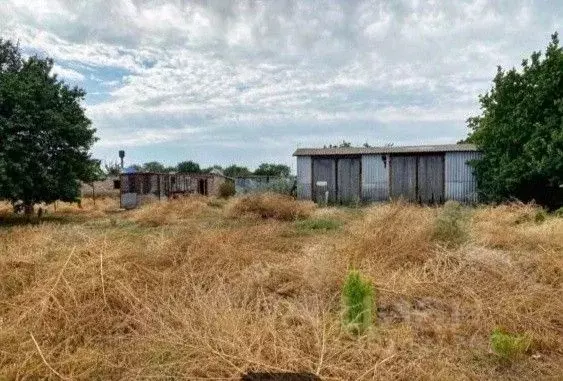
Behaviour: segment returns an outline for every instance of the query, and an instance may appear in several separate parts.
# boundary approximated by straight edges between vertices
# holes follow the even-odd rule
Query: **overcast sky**
[[[94,157],[116,161],[118,149],[125,149],[128,163],[157,160],[171,165],[190,158],[204,165],[240,163],[253,167],[264,161],[282,162],[295,167],[291,154],[298,147],[314,147],[346,140],[356,145],[404,144],[453,143],[466,135],[465,119],[479,111],[477,96],[488,89],[497,66],[516,67],[531,51],[544,49],[554,31],[561,31],[563,20],[563,1],[426,1],[408,0],[368,1],[252,1],[230,2],[223,0],[0,0],[0,37],[18,40],[26,52],[54,57],[59,77],[88,91],[85,106],[100,139],[94,148]]]

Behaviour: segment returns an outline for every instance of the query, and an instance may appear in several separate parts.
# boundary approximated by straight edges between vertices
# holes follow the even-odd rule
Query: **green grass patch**
[[[531,340],[529,336],[525,334],[524,335],[516,334],[509,334],[504,332],[499,329],[495,329],[491,335],[490,341],[493,352],[503,360],[511,360],[521,356],[528,350],[531,344]]]
[[[342,290],[343,326],[350,332],[357,334],[361,334],[371,327],[373,319],[374,301],[374,288],[371,282],[363,278],[359,272],[353,270],[348,273]]]
[[[321,218],[314,219],[308,219],[295,222],[296,227],[298,231],[305,232],[324,232],[332,230],[338,229],[343,225],[342,221],[337,220],[333,219]]]

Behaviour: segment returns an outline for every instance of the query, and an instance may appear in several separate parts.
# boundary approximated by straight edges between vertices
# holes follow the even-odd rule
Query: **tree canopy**
[[[238,166],[233,164],[225,168],[223,172],[225,176],[232,177],[250,176],[253,173],[246,167]]]
[[[483,198],[490,201],[501,201],[515,198],[527,202],[533,200],[546,206],[555,207],[562,203],[560,186],[563,182],[563,52],[559,44],[558,36],[554,33],[543,58],[541,52],[534,52],[529,59],[523,59],[521,71],[514,69],[506,71],[499,67],[490,91],[479,98],[482,111],[480,115],[468,119],[468,125],[471,131],[467,141],[475,143],[483,153],[482,158],[474,163],[479,189]]]
[[[104,165],[104,172],[109,176],[116,177],[114,176],[119,176],[122,170],[120,163],[116,162],[106,162]]]
[[[177,171],[181,173],[200,173],[201,169],[199,164],[195,162],[190,160],[191,161],[184,161],[177,164]]]
[[[281,164],[266,163],[262,163],[254,172],[255,175],[263,176],[284,177],[288,177],[290,174],[290,170],[289,166]]]
[[[154,172],[158,173],[162,172],[166,172],[166,166],[163,164],[157,161],[150,161],[152,162],[147,162],[142,165],[142,171],[149,172]]]
[[[80,196],[79,181],[90,181],[101,175],[100,164],[91,159],[89,151],[95,140],[95,131],[80,104],[86,93],[78,87],[71,88],[52,73],[53,59],[34,57],[23,59],[18,45],[11,42],[0,39],[0,198],[15,201],[21,200],[28,206],[40,202],[51,202],[56,200],[75,201]]]

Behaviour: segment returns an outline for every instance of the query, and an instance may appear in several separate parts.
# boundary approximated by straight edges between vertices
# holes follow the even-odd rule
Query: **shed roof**
[[[352,155],[375,154],[384,154],[419,153],[432,153],[455,152],[460,152],[477,151],[476,145],[471,144],[447,144],[443,145],[429,145],[407,146],[394,146],[372,147],[348,147],[326,148],[300,148],[295,151],[293,155],[296,156],[325,156]]]

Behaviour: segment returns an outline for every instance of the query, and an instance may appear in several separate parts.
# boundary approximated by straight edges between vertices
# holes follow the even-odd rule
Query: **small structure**
[[[208,196],[219,196],[219,186],[224,182],[232,180],[218,173],[200,174],[202,173],[164,173],[142,172],[135,172],[133,173],[124,173],[120,175],[121,191],[120,203],[122,208],[130,209],[149,201],[173,198],[184,195],[196,194]]]
[[[297,158],[297,188],[298,198],[322,202],[335,203],[370,202],[401,198],[411,201],[425,203],[440,203],[450,199],[468,203],[477,201],[476,181],[472,169],[468,162],[481,156],[475,146],[470,144],[452,144],[450,145],[434,145],[399,147],[388,146],[382,147],[310,148],[298,149],[294,154]]]

